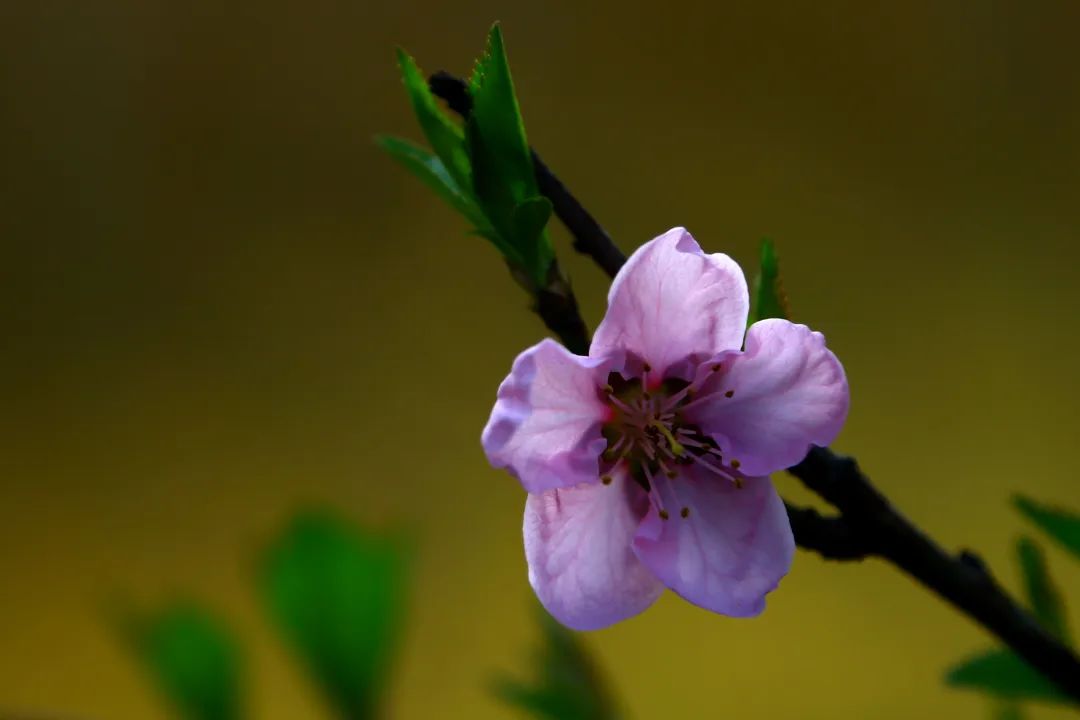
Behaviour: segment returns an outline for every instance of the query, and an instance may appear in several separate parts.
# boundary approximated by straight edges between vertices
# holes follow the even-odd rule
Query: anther
[[[729,398],[733,397],[734,393],[734,391],[733,390],[729,390],[724,393],[725,397]]]
[[[689,517],[690,511],[689,507],[683,507],[681,511],[680,512],[680,516],[684,519]]]
[[[740,477],[734,477],[733,482],[737,490],[738,489],[742,489],[744,485],[744,480]]]
[[[667,511],[662,509],[658,513],[660,518],[665,521],[669,519],[669,515]]]
[[[644,372],[649,372],[653,369],[652,368],[650,364],[646,362],[646,363],[643,364],[643,368]]]
[[[738,469],[741,465],[740,461],[736,459],[732,459],[730,462],[730,465],[732,469]]]
[[[674,470],[669,470],[664,474],[670,479],[675,479],[677,476],[677,472]]]
[[[608,475],[603,475],[601,478],[601,482],[605,485],[609,485],[611,484],[613,480],[612,476]]]
[[[604,393],[610,395],[614,393],[614,391],[613,387],[609,384],[605,384],[602,389],[603,389]]]
[[[721,370],[722,368],[722,363],[717,363],[711,366],[711,371],[713,372],[717,372]]]

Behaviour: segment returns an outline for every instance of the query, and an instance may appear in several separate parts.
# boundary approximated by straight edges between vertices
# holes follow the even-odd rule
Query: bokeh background
[[[795,316],[824,331],[850,374],[854,409],[836,448],[852,453],[906,512],[948,547],[978,547],[1011,587],[1019,585],[1010,547],[1024,524],[1006,505],[1012,491],[1079,506],[1074,457],[1078,429],[1080,162],[1079,4],[1071,2],[742,3],[533,2],[43,0],[0,7],[0,323],[0,710],[120,720],[164,717],[165,708],[103,617],[115,592],[154,602],[179,591],[198,598],[234,626],[247,648],[253,718],[319,718],[317,696],[273,635],[252,588],[253,555],[298,506],[323,502],[372,527],[410,527],[418,540],[414,601],[391,697],[393,718],[508,718],[484,686],[494,670],[520,668],[536,632],[520,543],[521,488],[485,464],[477,437],[513,355],[544,333],[494,251],[370,142],[380,130],[418,137],[392,58],[400,43],[428,70],[468,71],[492,19],[502,20],[531,141],[627,251],[673,225],[687,225],[704,245],[752,264],[762,235],[777,239]],[[836,565],[802,553],[765,614],[752,622],[713,617],[669,596],[643,616],[586,638],[635,718],[986,717],[986,700],[942,687],[943,668],[990,643],[981,630],[884,564]],[[602,317],[607,280],[555,235],[589,322]],[[1080,568],[1052,547],[1049,558],[1080,622]],[[786,495],[807,501],[790,477],[777,478]],[[1063,711],[1036,709],[1031,718],[1067,717]]]

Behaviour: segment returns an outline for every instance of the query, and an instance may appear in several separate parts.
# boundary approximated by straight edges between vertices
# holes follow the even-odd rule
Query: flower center
[[[714,440],[685,419],[683,411],[698,399],[696,395],[704,380],[690,382],[677,378],[650,378],[651,368],[646,364],[641,378],[626,379],[620,373],[610,373],[603,392],[610,409],[610,420],[601,428],[608,445],[600,457],[602,480],[606,485],[612,481],[611,473],[618,467],[625,466],[631,476],[647,493],[662,519],[666,520],[671,516],[664,505],[662,493],[679,504],[681,518],[689,517],[690,509],[679,501],[675,486],[676,479],[690,481],[689,475],[679,469],[695,465],[740,488],[745,477],[739,470],[739,460],[731,459],[725,464],[723,453]],[[722,366],[718,364],[711,367],[711,373],[721,372]]]

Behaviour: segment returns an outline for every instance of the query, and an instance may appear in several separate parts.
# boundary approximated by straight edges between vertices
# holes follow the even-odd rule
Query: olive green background
[[[795,317],[823,331],[850,374],[853,411],[836,448],[853,454],[903,510],[947,546],[979,548],[1009,586],[1018,587],[1011,543],[1026,526],[1006,505],[1013,490],[1080,507],[1074,460],[1078,422],[1080,167],[1079,5],[1073,2],[739,3],[500,2],[49,0],[5,3],[0,11],[0,244],[0,710],[112,720],[164,717],[164,708],[103,620],[116,593],[150,604],[185,592],[222,614],[244,639],[253,719],[319,718],[316,696],[273,637],[252,589],[252,557],[296,507],[324,502],[373,527],[411,527],[419,547],[410,625],[391,693],[393,718],[510,718],[484,688],[494,670],[521,668],[535,633],[519,535],[523,491],[485,463],[477,440],[497,387],[515,354],[544,334],[492,249],[370,142],[380,130],[419,137],[392,62],[395,44],[406,46],[426,69],[469,70],[491,20],[502,19],[531,141],[627,251],[674,225],[687,225],[704,246],[752,264],[761,235],[777,239]],[[636,718],[987,718],[990,702],[941,686],[945,666],[991,642],[981,630],[883,563],[834,565],[802,552],[764,615],[750,622],[715,617],[668,595],[644,616],[586,637]],[[601,318],[608,281],[554,234],[591,325]],[[1052,547],[1048,554],[1080,625],[1080,566]],[[789,477],[776,478],[787,496],[807,500]],[[1031,718],[1066,718],[1062,710],[1038,709]]]

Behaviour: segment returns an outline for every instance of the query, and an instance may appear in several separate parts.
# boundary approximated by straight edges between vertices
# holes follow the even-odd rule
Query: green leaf
[[[526,265],[524,269],[539,288],[545,285],[553,252],[545,232],[523,237],[519,234],[516,218],[518,206],[539,195],[535,178],[531,154],[514,88],[500,28],[497,23],[490,31],[486,51],[477,63],[470,81],[473,109],[466,127],[466,139],[473,176],[473,190],[478,201],[495,230],[510,244],[517,248]]]
[[[457,183],[447,170],[440,158],[433,153],[403,138],[382,135],[376,137],[376,143],[403,166],[432,189],[449,204],[471,222],[478,231],[490,232],[486,219],[471,198]]]
[[[1061,596],[1050,576],[1044,555],[1038,545],[1029,538],[1023,537],[1018,540],[1016,549],[1023,576],[1029,603],[1037,620],[1045,629],[1064,642],[1069,642],[1064,604]]]
[[[761,319],[775,318],[788,319],[789,315],[786,296],[783,290],[779,270],[779,263],[772,240],[762,239],[760,255],[760,269],[754,283],[753,298],[754,296],[753,311],[750,316],[749,325]]]
[[[1080,559],[1080,515],[1074,512],[1040,503],[1023,496],[1017,495],[1013,500],[1015,506],[1026,517],[1064,547],[1068,551],[1076,557]]]
[[[515,237],[521,240],[523,246],[532,248],[534,252],[539,254],[528,259],[527,266],[538,268],[544,268],[545,276],[539,279],[543,285],[547,283],[546,269],[550,267],[553,256],[553,250],[545,234],[545,228],[552,214],[552,204],[546,197],[536,196],[527,199],[517,205],[514,212]]]
[[[234,642],[222,624],[199,607],[189,603],[175,603],[158,612],[142,615],[128,613],[121,617],[121,629],[131,646],[162,692],[172,703],[181,717],[187,720],[236,720],[242,716],[240,709],[240,675],[238,653]]]
[[[400,540],[361,532],[336,517],[319,511],[300,514],[266,552],[261,569],[261,591],[273,619],[340,715],[351,720],[377,718],[391,664],[399,639],[406,598],[407,554]]]
[[[534,659],[534,680],[528,684],[505,676],[496,677],[493,687],[495,694],[508,704],[518,707],[531,717],[552,720],[615,720],[619,715],[607,688],[597,668],[575,634],[557,623],[544,610],[538,610],[544,640]]]
[[[413,59],[400,47],[397,51],[398,62],[402,73],[402,78],[418,121],[428,141],[458,188],[470,195],[472,184],[470,166],[462,129],[451,121],[440,108],[431,92],[426,78]]]
[[[979,690],[991,695],[1008,700],[1042,700],[1068,703],[1072,701],[1052,683],[1011,652],[1006,650],[992,650],[971,659],[951,669],[946,676],[946,683],[951,686]]]

